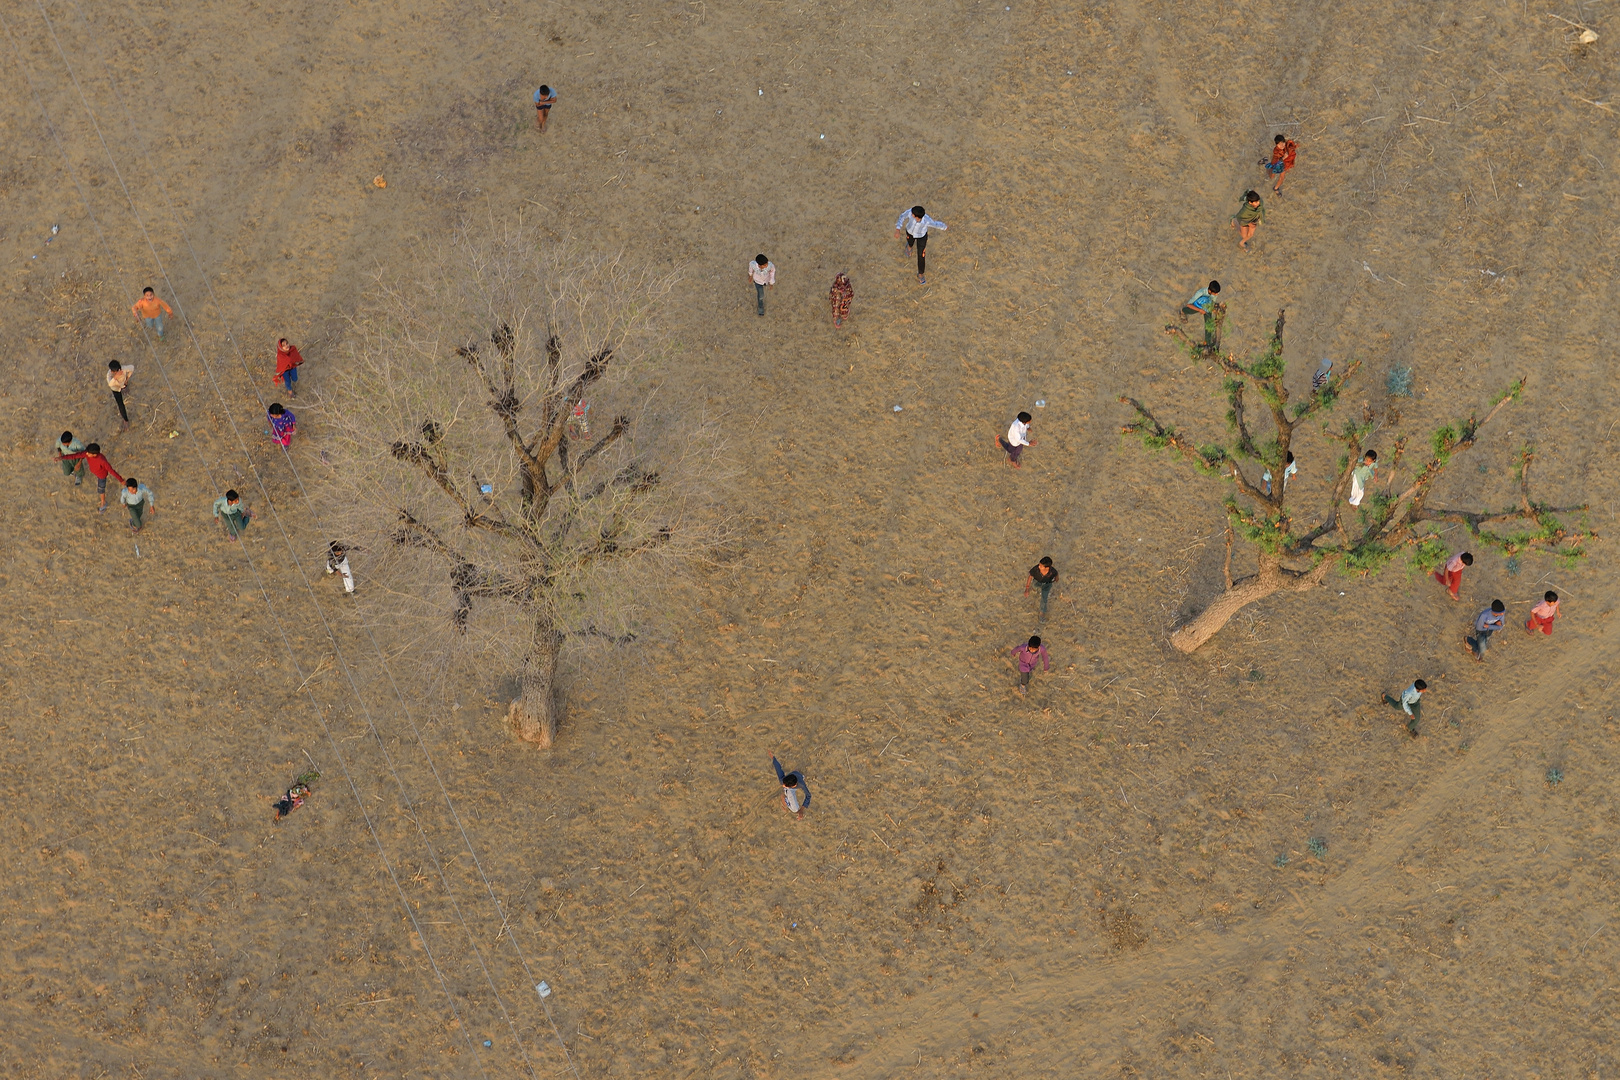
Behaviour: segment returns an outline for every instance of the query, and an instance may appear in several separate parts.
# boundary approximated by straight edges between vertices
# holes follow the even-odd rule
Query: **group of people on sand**
[[[95,478],[100,503],[98,512],[106,511],[108,479],[120,485],[118,501],[128,512],[130,530],[138,534],[157,513],[155,497],[149,486],[133,476],[122,476],[106,457],[99,442],[83,442],[70,430],[63,430],[52,452],[65,477],[72,477],[75,486],[81,485],[87,473]],[[212,513],[221,526],[225,541],[237,542],[253,520],[253,512],[233,488],[214,500]],[[120,420],[120,434],[130,430],[129,398],[136,365],[113,360],[109,361],[105,379]],[[174,311],[149,285],[131,308],[145,331],[164,341],[167,320]],[[273,382],[279,382],[290,399],[296,397],[299,371],[305,360],[296,346],[283,337],[276,342]],[[270,404],[265,413],[266,433],[274,444],[287,449],[297,429],[297,418],[293,411],[278,401]],[[327,572],[341,574],[347,591],[353,593],[354,585],[344,545],[335,541],[329,545]]]
[[[1472,633],[1464,635],[1464,646],[1476,662],[1483,662],[1492,636],[1506,627],[1506,604],[1499,598],[1493,598],[1488,605],[1476,614],[1471,623]],[[1383,703],[1405,714],[1407,731],[1414,738],[1418,737],[1423,697],[1429,688],[1424,678],[1417,678],[1397,697],[1384,693]],[[1534,635],[1537,631],[1546,636],[1551,636],[1554,622],[1560,613],[1560,600],[1557,591],[1547,590],[1532,607],[1523,628],[1525,634]],[[1466,550],[1453,553],[1431,576],[1444,587],[1453,601],[1459,601],[1463,571],[1474,564],[1474,555]]]

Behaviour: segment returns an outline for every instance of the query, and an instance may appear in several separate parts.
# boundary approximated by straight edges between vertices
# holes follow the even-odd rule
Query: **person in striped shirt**
[[[1543,600],[1532,608],[1529,619],[1525,624],[1526,633],[1532,633],[1538,629],[1545,635],[1551,636],[1553,623],[1559,612],[1559,598],[1556,592],[1550,590],[1544,593]]]
[[[917,276],[920,284],[926,284],[926,248],[929,229],[947,230],[946,224],[928,216],[923,205],[917,205],[901,213],[896,223],[896,236],[905,238],[907,252],[915,247],[917,259]]]

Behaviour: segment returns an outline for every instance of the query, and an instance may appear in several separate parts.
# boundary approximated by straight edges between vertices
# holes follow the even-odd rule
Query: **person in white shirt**
[[[775,286],[776,268],[763,252],[749,262],[747,269],[748,275],[756,287],[757,315],[765,316],[765,288]]]
[[[1029,430],[1032,419],[1031,413],[1020,411],[1010,426],[1006,436],[997,438],[997,446],[1006,452],[1012,467],[1020,468],[1021,455],[1025,447],[1035,445],[1035,440],[1029,437]]]
[[[329,545],[326,572],[329,576],[334,573],[341,574],[346,593],[350,594],[354,593],[354,579],[349,562],[347,547],[338,541],[331,541]]]
[[[122,420],[121,431],[128,431],[130,423],[124,396],[135,365],[121,365],[119,361],[114,360],[109,362],[106,378],[108,386],[111,391]]]
[[[947,230],[946,223],[934,219],[927,215],[923,206],[917,205],[901,213],[896,224],[896,237],[904,237],[908,251],[915,246],[917,258],[918,283],[926,284],[926,258],[925,253],[929,229]]]
[[[773,753],[771,761],[782,787],[784,803],[787,811],[798,817],[803,817],[803,808],[809,806],[810,794],[802,776],[796,772],[786,772]]]
[[[125,486],[119,495],[119,500],[129,511],[132,531],[139,532],[144,524],[143,518],[148,514],[155,517],[156,510],[154,498],[149,487],[132,476],[125,479]]]

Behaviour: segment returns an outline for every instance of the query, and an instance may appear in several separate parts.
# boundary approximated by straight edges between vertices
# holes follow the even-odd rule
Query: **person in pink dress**
[[[1463,568],[1473,565],[1474,558],[1471,553],[1464,551],[1451,556],[1441,570],[1434,572],[1432,576],[1448,589],[1453,600],[1459,599],[1459,591]]]

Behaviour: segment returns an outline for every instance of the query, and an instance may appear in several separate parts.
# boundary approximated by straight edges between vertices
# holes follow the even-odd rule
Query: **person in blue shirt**
[[[1483,661],[1491,635],[1504,628],[1505,622],[1505,604],[1499,599],[1494,599],[1489,608],[1479,613],[1474,623],[1475,635],[1465,639],[1476,661]]]
[[[537,131],[543,133],[546,128],[550,110],[557,101],[557,94],[550,85],[541,85],[535,92],[533,99],[537,111],[536,116]]]
[[[1384,703],[1406,714],[1406,728],[1413,739],[1419,736],[1418,726],[1421,720],[1421,698],[1427,687],[1426,681],[1418,677],[1397,699],[1385,693],[1383,697]]]
[[[1218,280],[1211,280],[1206,287],[1198,290],[1183,306],[1180,313],[1183,320],[1190,314],[1201,314],[1203,318],[1206,348],[1212,348],[1215,344],[1217,333],[1217,315],[1225,313],[1225,306],[1217,298],[1222,290]]]

